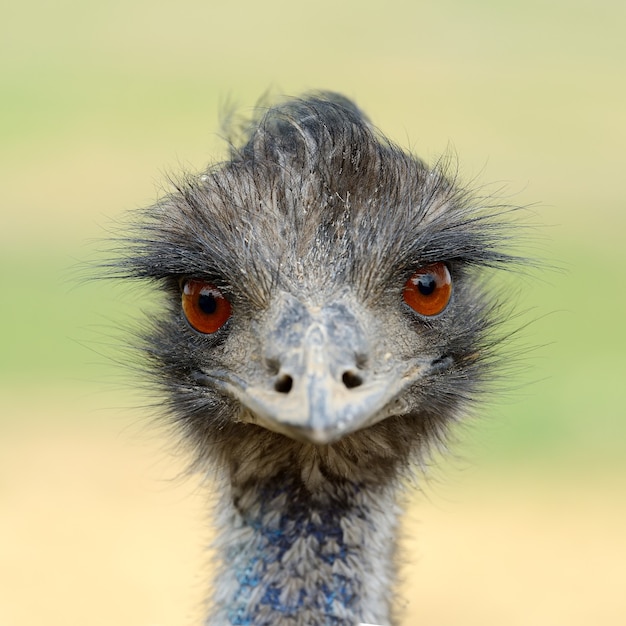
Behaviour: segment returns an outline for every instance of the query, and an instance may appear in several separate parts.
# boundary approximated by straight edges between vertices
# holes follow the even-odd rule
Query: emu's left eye
[[[451,276],[447,267],[444,263],[439,262],[421,268],[411,276],[405,285],[403,293],[404,301],[414,310],[422,316],[436,316],[446,308],[451,296],[452,286]]]
[[[214,333],[222,327],[230,317],[231,311],[231,304],[216,287],[210,283],[197,280],[188,280],[183,284],[182,301],[183,311],[190,325],[200,333],[209,334]]]

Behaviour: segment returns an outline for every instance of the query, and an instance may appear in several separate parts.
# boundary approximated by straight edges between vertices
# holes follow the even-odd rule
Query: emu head
[[[243,147],[233,151],[229,160],[178,183],[174,192],[143,213],[123,260],[125,274],[150,279],[167,293],[168,307],[153,319],[144,343],[153,376],[165,392],[170,412],[195,443],[202,457],[224,459],[237,466],[237,458],[282,459],[283,465],[298,465],[304,456],[317,455],[328,472],[347,477],[357,466],[363,475],[379,478],[444,434],[448,423],[458,417],[484,380],[491,353],[491,329],[495,305],[483,288],[479,270],[508,260],[500,250],[503,232],[495,212],[481,207],[438,166],[432,169],[379,136],[354,104],[335,94],[323,94],[269,108],[251,128]]]

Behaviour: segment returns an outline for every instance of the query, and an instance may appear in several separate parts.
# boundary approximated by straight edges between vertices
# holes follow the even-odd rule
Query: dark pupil
[[[198,305],[200,309],[204,314],[209,315],[214,314],[217,308],[217,303],[216,299],[212,293],[207,294],[200,294],[198,302]]]
[[[436,279],[431,274],[420,276],[417,286],[418,290],[422,295],[427,296],[431,295],[435,291],[436,285]]]

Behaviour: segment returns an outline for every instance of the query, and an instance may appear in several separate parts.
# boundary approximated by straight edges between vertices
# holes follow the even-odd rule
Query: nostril
[[[346,370],[342,376],[342,380],[346,388],[351,389],[360,386],[363,382],[362,378],[357,374],[350,370]]]
[[[293,381],[292,377],[286,374],[283,374],[277,378],[274,384],[274,388],[277,392],[286,394],[289,393],[293,385]]]

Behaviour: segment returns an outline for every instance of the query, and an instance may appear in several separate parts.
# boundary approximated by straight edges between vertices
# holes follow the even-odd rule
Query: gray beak
[[[413,380],[417,379],[424,368],[416,364],[398,369],[388,356],[388,362],[378,363],[377,372],[368,367],[369,350],[361,324],[347,306],[336,304],[320,309],[309,310],[299,303],[284,302],[283,313],[267,342],[272,351],[267,353],[272,362],[278,364],[278,372],[274,377],[254,385],[229,385],[231,391],[246,409],[244,420],[257,424],[295,439],[317,444],[328,444],[338,440],[347,434],[366,427],[399,410],[396,396]]]

